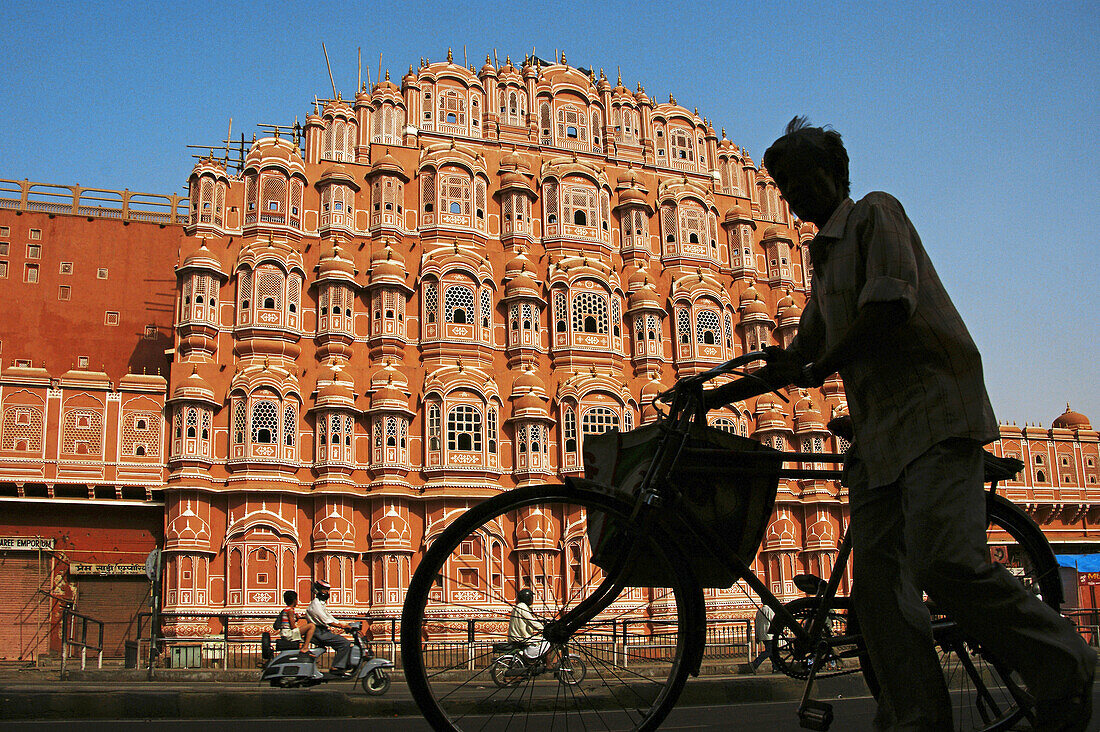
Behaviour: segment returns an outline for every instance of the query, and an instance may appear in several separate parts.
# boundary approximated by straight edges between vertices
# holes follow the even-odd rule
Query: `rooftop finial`
[[[453,56],[452,49],[448,47],[447,59],[448,63],[453,63]]]

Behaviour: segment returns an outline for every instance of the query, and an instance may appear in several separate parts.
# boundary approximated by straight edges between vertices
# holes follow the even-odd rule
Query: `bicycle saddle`
[[[826,425],[828,430],[834,434],[851,442],[854,440],[854,434],[851,417],[848,415],[843,415],[831,419]]]
[[[984,478],[986,482],[1000,481],[1012,479],[1024,468],[1024,464],[1021,460],[1011,457],[999,457],[983,450]]]

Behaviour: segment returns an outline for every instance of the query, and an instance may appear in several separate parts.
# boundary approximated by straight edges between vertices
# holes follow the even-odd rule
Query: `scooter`
[[[361,637],[362,621],[348,623],[352,641],[347,674],[339,674],[320,671],[316,662],[325,653],[326,647],[313,647],[306,651],[299,651],[299,643],[277,638],[273,649],[270,633],[264,632],[261,637],[261,655],[265,662],[260,681],[268,681],[271,686],[285,688],[307,687],[331,681],[346,680],[358,681],[366,693],[373,695],[383,695],[390,687],[391,679],[386,669],[394,667],[393,661],[378,657],[371,657]]]

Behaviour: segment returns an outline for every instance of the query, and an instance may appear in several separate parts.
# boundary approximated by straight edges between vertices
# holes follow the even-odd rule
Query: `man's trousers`
[[[875,729],[906,730],[952,730],[950,702],[937,653],[934,649],[929,615],[922,597],[922,590],[968,634],[1017,671],[1037,698],[1060,698],[1075,691],[1097,659],[1070,622],[1026,590],[1004,567],[991,563],[986,538],[986,510],[982,450],[976,440],[950,439],[937,444],[906,466],[894,484],[870,488],[857,456],[849,465],[851,532],[853,547],[853,604],[881,690]]]

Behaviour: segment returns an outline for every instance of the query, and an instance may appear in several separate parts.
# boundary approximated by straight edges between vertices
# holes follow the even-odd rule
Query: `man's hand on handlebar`
[[[824,379],[818,374],[813,363],[806,363],[801,355],[782,348],[778,346],[767,346],[764,351],[767,364],[761,376],[779,386],[794,385],[800,387],[816,387],[821,385]]]

